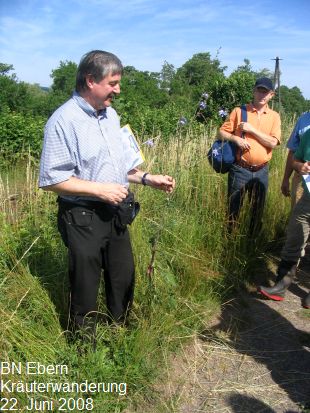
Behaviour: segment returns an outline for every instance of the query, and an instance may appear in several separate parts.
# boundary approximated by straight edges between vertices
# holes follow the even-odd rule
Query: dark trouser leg
[[[249,229],[249,235],[258,234],[261,229],[262,225],[262,221],[264,208],[265,204],[268,187],[268,165],[260,170],[252,174],[252,179],[248,182],[247,187],[248,192],[249,190],[249,195],[252,209],[251,214],[251,219]]]
[[[282,260],[289,261],[298,262],[300,258],[305,255],[305,249],[309,235],[310,229],[310,198],[309,194],[305,191],[302,196],[296,204],[291,214],[287,230],[287,235],[286,239],[285,244],[282,250],[281,255]]]
[[[128,230],[122,231],[117,231],[113,225],[110,241],[104,255],[104,265],[105,269],[104,274],[105,279],[106,301],[109,314],[113,320],[120,322],[124,320],[130,309],[133,300],[134,290],[134,263],[130,239]]]
[[[291,214],[287,230],[287,234],[286,241],[281,253],[281,261],[277,273],[276,285],[272,287],[266,287],[260,286],[259,291],[264,295],[275,300],[283,300],[284,296],[286,290],[293,281],[295,276],[299,260],[305,253],[305,248],[310,230],[310,198],[307,193],[303,193],[302,197],[297,202]],[[306,308],[310,308],[310,294],[303,301],[303,306]]]
[[[113,217],[102,208],[94,210],[88,208],[72,206],[61,202],[59,210],[58,221],[59,230],[65,244],[68,248],[69,258],[69,273],[71,288],[71,297],[70,316],[75,328],[94,329],[97,312],[97,298],[102,267],[104,267],[108,312],[115,321],[124,318],[133,300],[134,284],[134,263],[128,230],[122,231],[116,231]]]
[[[97,308],[97,297],[100,279],[102,263],[102,249],[107,243],[111,227],[111,220],[106,222],[101,221],[97,216],[95,212],[88,208],[73,206],[68,206],[62,207],[60,204],[59,217],[59,228],[63,239],[68,249],[69,263],[69,275],[71,290],[70,317],[72,330],[83,329],[93,332],[95,327],[96,314]]]
[[[228,174],[228,192],[229,214],[228,218],[229,222],[229,229],[231,230],[237,221],[239,216],[240,210],[241,209],[245,193],[245,187],[249,177],[248,176],[249,172],[237,165],[233,165],[230,170]]]

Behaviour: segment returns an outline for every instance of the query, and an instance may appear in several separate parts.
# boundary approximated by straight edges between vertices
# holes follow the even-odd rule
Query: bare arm
[[[174,190],[175,186],[175,181],[171,176],[165,175],[153,175],[149,173],[148,172],[145,178],[145,181],[147,185],[155,189],[159,189],[164,191],[168,193],[170,193]],[[132,183],[141,184],[142,182],[142,178],[145,173],[137,168],[135,168],[128,172],[128,181]]]
[[[240,125],[240,130],[249,133],[254,136],[257,140],[259,142],[264,146],[272,149],[276,147],[279,143],[278,139],[273,136],[264,133],[257,129],[252,125],[248,122],[241,122]]]
[[[250,145],[247,140],[238,136],[228,132],[220,129],[217,136],[218,136],[219,139],[224,140],[228,140],[234,142],[238,146],[244,151],[250,149]]]
[[[281,191],[284,196],[290,196],[290,184],[289,180],[294,170],[293,166],[294,158],[294,152],[291,150],[289,150],[287,157],[286,163],[285,170],[281,186]]]
[[[310,172],[310,161],[305,162],[300,160],[294,159],[293,162],[293,167],[298,173],[303,174],[309,174]]]
[[[60,195],[87,196],[100,198],[104,202],[114,205],[116,205],[126,198],[128,192],[125,186],[119,184],[109,183],[102,183],[90,181],[79,179],[75,177],[72,177],[67,180],[50,186],[43,187],[44,190],[52,191]]]

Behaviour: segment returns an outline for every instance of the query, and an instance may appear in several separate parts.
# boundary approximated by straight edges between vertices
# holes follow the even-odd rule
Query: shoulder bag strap
[[[246,105],[242,105],[241,108],[241,121],[243,122],[247,122],[247,112]],[[242,132],[241,138],[245,138],[245,132]]]

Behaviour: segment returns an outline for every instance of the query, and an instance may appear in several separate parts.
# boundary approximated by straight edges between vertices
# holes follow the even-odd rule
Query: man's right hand
[[[127,196],[128,195],[128,191],[126,187],[120,184],[110,183],[97,183],[98,191],[96,195],[99,198],[103,201],[109,204],[113,205],[117,205],[123,201]]]
[[[289,197],[290,195],[290,183],[288,178],[284,178],[281,185],[281,191],[284,196]]]
[[[303,162],[296,160],[294,162],[294,168],[301,174],[310,174],[310,161]]]
[[[243,151],[248,151],[251,147],[247,140],[245,138],[241,138],[237,136],[234,136],[234,140],[233,140],[242,150]]]
[[[61,195],[77,196],[94,197],[100,198],[104,202],[108,203],[112,205],[117,205],[121,202],[127,197],[128,193],[127,188],[123,185],[115,183],[103,183],[85,180],[80,179],[75,177],[70,177],[68,180],[52,185],[44,187],[45,190],[49,190]]]

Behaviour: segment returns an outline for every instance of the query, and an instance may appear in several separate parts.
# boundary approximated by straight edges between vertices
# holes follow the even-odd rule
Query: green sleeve
[[[299,145],[294,155],[295,159],[305,161],[307,160],[307,155],[309,155],[310,149],[310,130],[308,130],[302,137]]]

